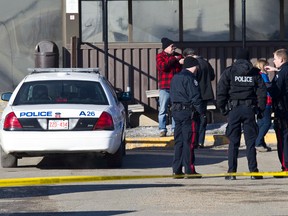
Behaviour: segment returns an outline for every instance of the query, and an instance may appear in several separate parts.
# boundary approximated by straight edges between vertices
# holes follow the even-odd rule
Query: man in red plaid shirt
[[[156,56],[156,64],[158,72],[158,76],[159,96],[159,111],[158,118],[159,124],[160,136],[163,137],[167,135],[166,120],[166,115],[168,110],[168,106],[170,102],[170,83],[175,73],[181,72],[183,62],[184,60],[183,56],[179,53],[175,52],[176,48],[173,41],[165,37],[161,38],[162,46],[163,51]],[[174,131],[175,123],[172,117],[172,122],[171,135],[174,135]]]

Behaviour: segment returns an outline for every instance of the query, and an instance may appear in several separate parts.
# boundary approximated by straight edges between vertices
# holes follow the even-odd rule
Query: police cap
[[[242,59],[249,60],[250,58],[249,51],[248,50],[244,48],[241,48],[237,50],[236,59]]]
[[[184,61],[183,68],[190,68],[196,66],[200,65],[199,64],[197,59],[190,56],[189,56],[185,58]]]

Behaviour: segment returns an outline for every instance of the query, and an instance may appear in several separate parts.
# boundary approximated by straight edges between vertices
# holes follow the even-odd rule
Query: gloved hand
[[[257,119],[262,119],[264,116],[264,110],[261,110],[259,108],[256,114],[257,115]]]
[[[205,113],[201,114],[200,118],[203,125],[206,125],[207,123],[207,117]]]
[[[257,119],[262,119],[263,118],[265,109],[264,110],[259,108],[260,107],[255,107],[255,112]]]
[[[220,107],[220,109],[219,109],[221,114],[224,116],[228,115],[228,114],[230,110],[228,110],[226,106],[224,107]]]
[[[257,114],[257,119],[262,119],[263,118],[263,114],[264,113],[260,112]]]

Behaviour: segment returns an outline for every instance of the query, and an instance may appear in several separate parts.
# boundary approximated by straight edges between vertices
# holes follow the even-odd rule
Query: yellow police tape
[[[20,178],[0,179],[0,187],[7,187],[28,186],[43,185],[58,184],[86,182],[104,181],[115,180],[125,180],[142,179],[165,178],[171,178],[176,176],[168,175],[135,175],[133,176],[74,176],[42,177]],[[212,174],[198,174],[188,175],[187,178],[200,177],[215,177],[236,176],[265,176],[284,177],[288,177],[288,172],[251,172],[253,173],[247,172],[240,173],[234,173]],[[179,175],[176,177],[185,177],[180,175]]]

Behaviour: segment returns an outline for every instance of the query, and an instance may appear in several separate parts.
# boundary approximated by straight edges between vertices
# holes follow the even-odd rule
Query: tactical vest
[[[229,95],[230,93],[230,99],[235,100],[248,100],[255,99],[257,98],[256,93],[256,87],[257,85],[255,76],[251,75],[237,75],[231,66],[230,73],[230,90]]]

